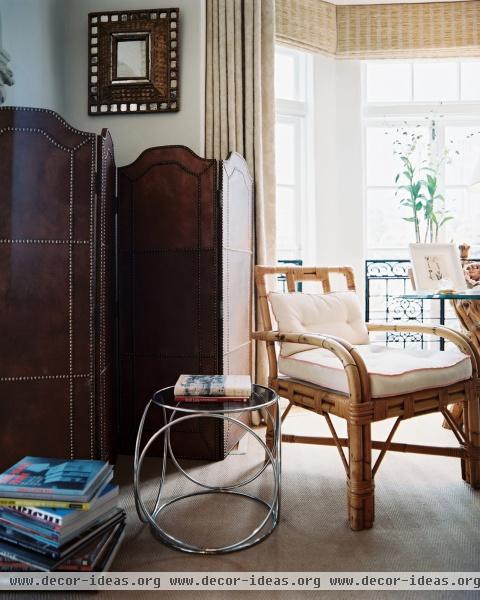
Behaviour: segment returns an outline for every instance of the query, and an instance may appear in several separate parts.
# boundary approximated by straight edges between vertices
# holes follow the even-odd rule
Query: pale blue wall
[[[63,68],[62,31],[61,4],[56,0],[0,0],[0,12],[2,19],[2,45],[11,57],[10,66],[14,72],[15,85],[7,89],[6,105],[32,106],[52,109],[62,114],[64,107],[64,88],[62,80]]]
[[[11,66],[15,74],[16,85],[8,89],[6,104],[47,108],[57,111],[70,123],[81,130],[99,132],[105,127],[109,129],[114,140],[117,165],[132,163],[143,150],[152,146],[172,144],[186,145],[199,154],[203,154],[204,148],[205,50],[205,0],[0,0],[0,13],[2,17],[3,46],[11,56]],[[180,68],[180,111],[175,113],[143,115],[89,116],[87,108],[88,12],[129,9],[172,7],[180,8],[179,46]]]

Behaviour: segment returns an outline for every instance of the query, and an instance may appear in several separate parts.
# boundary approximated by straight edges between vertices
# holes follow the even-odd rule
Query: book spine
[[[0,498],[0,506],[15,507],[20,507],[27,506],[38,507],[61,508],[81,510],[89,510],[90,506],[90,502],[75,502],[67,501],[45,500],[26,498],[22,499],[8,498]]]
[[[249,397],[235,396],[213,396],[191,395],[179,395],[175,396],[175,400],[179,402],[194,403],[202,403],[207,402],[214,403],[227,402],[231,401],[236,402],[244,402],[248,401]]]
[[[19,516],[24,519],[32,520],[36,522],[38,521],[44,523],[51,528],[62,526],[63,518],[56,515],[52,515],[51,511],[45,510],[39,507],[23,506],[20,507],[16,506],[12,506],[4,508],[0,507],[0,515],[2,512],[6,515],[10,514]]]
[[[205,375],[181,375],[178,380],[174,388],[174,394],[180,396],[222,396],[229,397],[234,396],[242,398],[251,394],[251,380],[248,376],[218,375],[209,376]]]
[[[14,519],[0,515],[0,524],[18,531],[28,536],[36,538],[40,537],[43,541],[57,543],[61,535],[61,529],[54,530],[43,526],[39,523],[34,523],[17,519]]]
[[[43,547],[39,545],[24,540],[20,540],[0,532],[0,539],[1,539],[13,545],[32,551],[36,552],[44,556],[51,558],[56,559],[60,558],[60,552],[56,550],[48,548]]]

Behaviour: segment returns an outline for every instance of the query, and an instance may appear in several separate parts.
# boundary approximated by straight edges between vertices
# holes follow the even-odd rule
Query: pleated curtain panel
[[[223,159],[232,151],[237,151],[245,157],[255,182],[255,214],[256,264],[274,264],[276,260],[275,241],[276,224],[275,219],[275,105],[274,82],[275,40],[275,0],[207,0],[206,110],[205,150],[207,158]],[[266,353],[260,345],[256,353],[256,380],[260,383],[266,383]]]

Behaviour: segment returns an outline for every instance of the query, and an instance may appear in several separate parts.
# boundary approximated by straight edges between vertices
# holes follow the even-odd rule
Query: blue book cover
[[[72,500],[82,502],[87,502],[109,471],[110,467],[107,462],[94,460],[67,460],[50,458],[28,457],[24,458],[0,475],[0,496],[21,498]]]

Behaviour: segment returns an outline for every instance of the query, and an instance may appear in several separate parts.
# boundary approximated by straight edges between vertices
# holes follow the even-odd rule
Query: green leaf
[[[454,217],[452,216],[447,216],[440,222],[439,227],[443,226],[447,221],[454,219]]]
[[[403,220],[409,222],[413,222],[417,221],[417,219],[413,217],[403,217]]]
[[[421,183],[422,182],[418,181],[413,184],[412,185],[412,192],[411,192],[413,196],[417,197],[420,191],[421,187]]]

